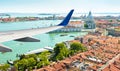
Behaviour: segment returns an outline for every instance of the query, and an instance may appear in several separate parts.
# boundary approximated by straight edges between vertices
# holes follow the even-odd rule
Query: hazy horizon
[[[9,13],[7,12],[14,13],[67,13],[72,9],[76,10],[75,11],[75,13],[86,13],[90,11],[97,13],[108,12],[112,12],[119,13],[120,11],[120,7],[119,9],[120,5],[120,0],[90,0],[92,1],[86,0],[70,0],[72,1],[68,0],[64,1],[65,0],[11,0],[13,1],[9,0],[0,0],[0,13]]]
[[[46,13],[45,12],[43,13],[38,13],[40,12],[36,13],[26,13],[14,12],[0,12],[0,14],[68,14],[66,13],[48,13],[50,12]],[[120,12],[92,12],[92,14],[120,14]],[[76,14],[88,14],[90,12],[88,11],[89,12],[79,13],[81,12],[77,13],[73,13]]]

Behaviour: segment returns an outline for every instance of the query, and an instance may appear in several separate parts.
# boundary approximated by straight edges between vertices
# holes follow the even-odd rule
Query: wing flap
[[[32,37],[26,37],[18,39],[14,40],[16,41],[25,42],[40,42],[40,40],[36,38]]]
[[[13,50],[9,48],[8,47],[1,44],[0,45],[0,52],[11,52]]]

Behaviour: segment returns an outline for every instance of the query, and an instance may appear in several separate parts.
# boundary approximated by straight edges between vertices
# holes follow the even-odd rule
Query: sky
[[[10,12],[15,13],[65,13],[72,9],[74,9],[76,13],[85,13],[89,11],[91,11],[97,13],[111,12],[114,13],[112,12],[117,13],[115,12],[119,13],[120,11],[120,0],[0,0],[0,13],[6,13]]]

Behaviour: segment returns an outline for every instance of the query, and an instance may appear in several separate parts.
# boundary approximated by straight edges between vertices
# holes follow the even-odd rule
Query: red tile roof
[[[118,40],[120,40],[119,38],[110,37],[102,36],[98,36],[89,35],[85,36],[83,40],[88,40],[86,39],[92,38],[92,40],[91,41],[84,44],[83,45],[89,46],[90,49],[88,51],[81,53],[75,54],[75,55],[58,62],[50,66],[52,68],[48,70],[52,70],[53,69],[53,71],[54,71],[54,69],[57,70],[64,71],[66,70],[66,64],[69,65],[70,65],[70,63],[76,60],[79,60],[86,63],[90,65],[89,68],[90,69],[96,70],[98,69],[102,69],[102,71],[120,71],[120,56],[117,55],[120,54],[120,44],[118,44]],[[102,62],[93,61],[88,59],[88,57],[94,57],[100,60],[102,60]],[[45,68],[41,68],[42,70]],[[108,63],[106,66],[107,61]],[[48,69],[47,67],[46,69]],[[103,67],[104,66],[106,67]]]

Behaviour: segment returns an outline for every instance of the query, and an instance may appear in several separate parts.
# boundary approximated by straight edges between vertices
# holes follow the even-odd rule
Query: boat
[[[13,65],[15,63],[11,60],[7,60],[7,63],[11,65]]]
[[[69,34],[62,34],[59,36],[67,36]]]
[[[34,50],[30,51],[24,54],[27,55],[32,54],[36,54],[46,51],[53,51],[53,48],[51,47],[46,46],[46,47]]]
[[[76,36],[70,35],[70,37],[74,37]]]

